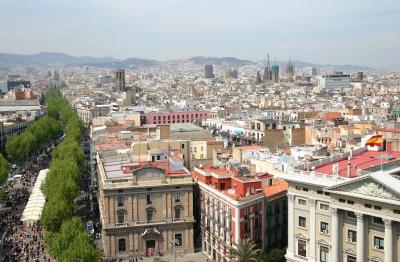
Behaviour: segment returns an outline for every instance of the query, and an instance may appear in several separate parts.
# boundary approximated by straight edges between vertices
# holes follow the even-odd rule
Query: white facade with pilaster
[[[289,183],[288,198],[288,245],[286,255],[287,261],[308,261],[345,262],[350,261],[365,262],[369,261],[384,262],[396,262],[400,254],[400,181],[392,176],[387,172],[374,173],[350,179],[331,176],[321,177],[311,177],[311,172],[291,175],[290,171],[282,177]]]

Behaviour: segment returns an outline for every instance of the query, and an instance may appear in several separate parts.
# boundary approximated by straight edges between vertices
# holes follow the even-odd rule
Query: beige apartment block
[[[102,228],[104,253],[107,259],[127,259],[131,256],[153,256],[159,253],[171,253],[175,251],[179,253],[192,253],[194,249],[193,225],[195,221],[193,214],[193,184],[190,172],[184,167],[181,154],[174,152],[170,154],[168,161],[162,160],[139,162],[132,161],[132,155],[118,155],[108,152],[97,155],[99,190],[99,205]],[[174,250],[173,240],[177,240]]]

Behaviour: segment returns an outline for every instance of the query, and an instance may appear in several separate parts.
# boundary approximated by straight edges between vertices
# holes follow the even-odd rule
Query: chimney
[[[347,177],[349,177],[350,179],[351,175],[351,163],[349,160],[347,163]]]

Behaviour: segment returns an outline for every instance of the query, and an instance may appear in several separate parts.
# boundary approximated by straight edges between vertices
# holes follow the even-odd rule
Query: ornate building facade
[[[313,167],[314,171],[293,170],[282,176],[289,184],[288,195],[288,244],[286,256],[287,261],[356,262],[372,261],[381,262],[396,262],[400,253],[400,181],[397,175],[398,171],[396,157],[382,165],[381,170],[367,173],[366,169],[374,167],[374,158],[364,158],[370,152],[363,152],[356,156],[352,156],[347,160],[338,160],[326,163],[320,167]],[[343,164],[347,165],[347,169],[342,170]],[[394,152],[382,152],[388,155]],[[356,166],[360,168],[353,173]],[[331,168],[332,173],[325,171]],[[363,158],[366,162],[361,164]]]
[[[98,171],[100,216],[102,225],[104,253],[107,259],[126,259],[131,256],[151,256],[175,251],[179,253],[190,253],[194,251],[193,225],[195,221],[193,214],[193,184],[190,172],[183,166],[182,156],[177,150],[166,156],[161,154],[152,161],[148,162],[133,162],[130,155],[111,155],[107,154],[97,155]]]

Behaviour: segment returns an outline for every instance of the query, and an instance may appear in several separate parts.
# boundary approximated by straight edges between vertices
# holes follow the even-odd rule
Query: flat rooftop
[[[133,177],[133,172],[141,169],[147,167],[154,167],[159,168],[164,170],[166,176],[180,176],[184,175],[191,176],[190,172],[184,167],[180,168],[173,168],[171,164],[167,161],[160,161],[156,162],[146,161],[136,161],[129,155],[119,156],[110,156],[102,158],[102,162],[105,173],[106,179],[128,179]],[[172,161],[176,161],[180,160],[177,156],[173,155],[170,157]]]
[[[381,164],[385,165],[385,164],[393,162],[400,159],[400,152],[390,151],[366,151],[357,155],[353,155],[352,159],[350,161],[351,166],[350,177],[357,177],[357,170],[363,170],[381,165]],[[338,163],[339,176],[348,177],[347,172],[348,159],[345,159],[333,162],[320,166],[315,169],[315,172],[319,173],[328,174],[333,174],[333,166]]]

